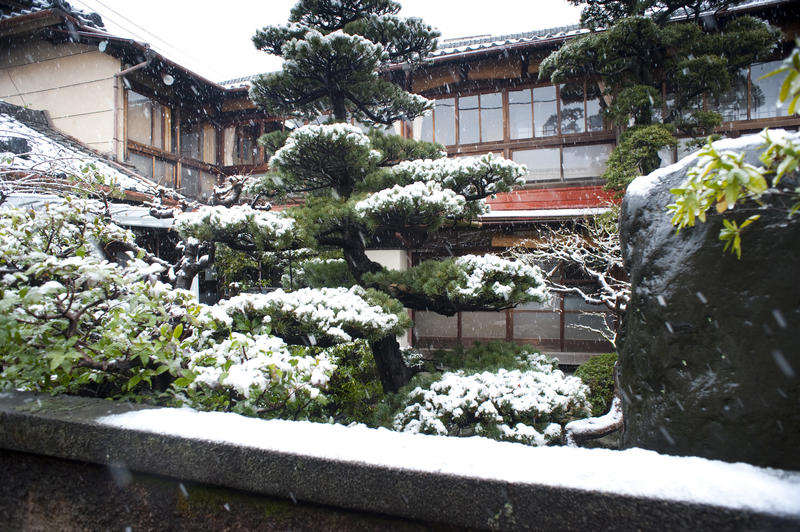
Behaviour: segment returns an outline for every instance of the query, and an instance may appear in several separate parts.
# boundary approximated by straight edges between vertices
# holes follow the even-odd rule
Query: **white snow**
[[[690,166],[699,166],[703,164],[702,158],[698,158],[695,151],[673,164],[656,170],[647,175],[638,177],[631,182],[626,191],[626,196],[634,196],[645,197],[650,194],[661,180],[666,176]],[[756,135],[747,135],[737,138],[723,139],[713,142],[714,148],[720,152],[732,152],[741,151],[749,147],[757,146],[766,143],[763,132]],[[770,139],[778,140],[790,137],[795,140],[800,140],[800,133],[792,133],[781,129],[769,130]]]
[[[741,463],[728,463],[695,457],[674,457],[639,449],[620,451],[558,447],[532,447],[523,444],[500,442],[478,437],[460,438],[393,432],[388,430],[280,420],[263,420],[218,412],[198,412],[188,409],[158,408],[102,417],[96,421],[101,424],[145,432],[233,444],[247,447],[406,470],[436,472],[467,477],[536,484],[676,501],[681,501],[789,515],[800,515],[800,473],[758,467]]]

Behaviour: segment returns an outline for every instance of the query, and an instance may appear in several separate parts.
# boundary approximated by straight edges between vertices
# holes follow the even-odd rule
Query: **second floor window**
[[[130,89],[127,94],[127,139],[134,142],[166,151],[172,151],[173,141],[172,113],[170,108]]]

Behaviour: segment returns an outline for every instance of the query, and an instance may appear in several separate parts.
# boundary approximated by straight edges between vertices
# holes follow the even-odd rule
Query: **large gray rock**
[[[625,421],[622,448],[641,447],[671,454],[692,455],[800,470],[800,232],[800,214],[788,220],[785,212],[747,204],[723,215],[739,222],[758,211],[762,218],[743,233],[742,259],[725,251],[718,237],[723,217],[713,213],[706,222],[676,233],[665,207],[674,200],[669,190],[683,182],[696,157],[692,157],[633,181],[623,202],[620,225],[624,259],[632,284],[632,298],[625,323],[619,355],[621,370],[620,381]],[[747,151],[747,161],[757,165],[762,138],[756,136],[718,142],[718,148]]]

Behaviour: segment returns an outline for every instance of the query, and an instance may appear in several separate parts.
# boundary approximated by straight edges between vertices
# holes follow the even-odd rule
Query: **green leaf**
[[[179,323],[180,324],[177,324],[174,330],[172,335],[174,339],[179,340],[183,332],[183,325]]]

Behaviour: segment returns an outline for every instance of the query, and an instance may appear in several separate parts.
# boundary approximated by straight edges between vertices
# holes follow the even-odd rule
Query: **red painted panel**
[[[613,192],[603,190],[603,186],[597,185],[591,186],[566,187],[526,190],[519,190],[508,193],[497,194],[496,198],[487,200],[493,211],[508,210],[557,209],[601,207],[615,201]]]

